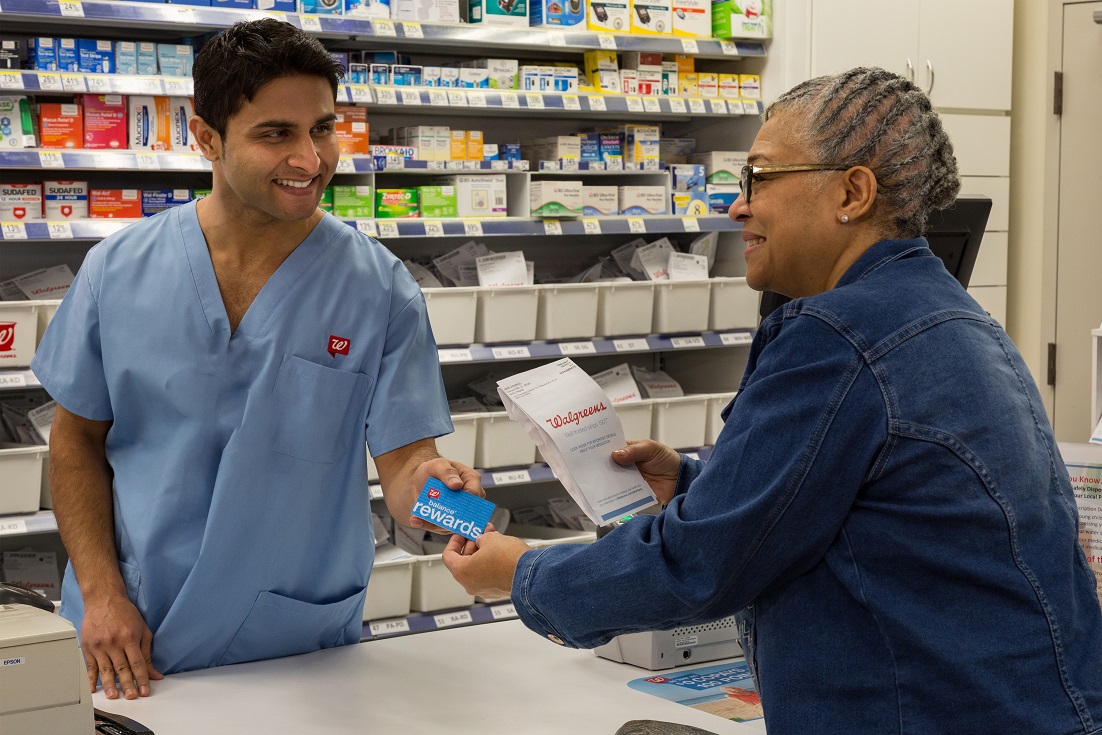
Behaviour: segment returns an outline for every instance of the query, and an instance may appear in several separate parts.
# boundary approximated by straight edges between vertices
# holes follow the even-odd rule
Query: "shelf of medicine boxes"
[[[594,49],[690,54],[703,58],[737,58],[766,56],[763,39],[697,39],[603,33],[580,30],[498,27],[480,25],[393,21],[328,15],[297,14],[273,11],[95,0],[1,0],[0,14],[34,23],[113,28],[122,26],[176,32],[184,31],[199,32],[225,29],[239,21],[273,17],[324,38],[384,43],[390,48],[409,50],[444,47],[530,50],[541,49],[579,53]]]
[[[646,96],[594,93],[561,93],[358,85],[340,85],[336,102],[367,105],[380,112],[402,110],[417,106],[422,113],[450,114],[459,108],[468,114],[494,114],[559,113],[595,117],[632,115],[634,119],[676,119],[681,117],[759,115],[763,109],[760,101],[750,100],[692,97]],[[54,94],[107,94],[193,96],[192,78],[89,73],[0,70],[0,91]]]

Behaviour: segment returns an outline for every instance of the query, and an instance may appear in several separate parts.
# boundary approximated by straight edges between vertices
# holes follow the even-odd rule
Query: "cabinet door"
[[[811,73],[813,77],[841,72],[857,66],[878,66],[914,79],[908,63],[917,66],[919,5],[917,0],[815,0],[812,5]]]
[[[1013,32],[1013,0],[922,0],[919,37],[918,84],[929,94],[934,105],[940,108],[955,108],[1005,110],[1010,109]]]

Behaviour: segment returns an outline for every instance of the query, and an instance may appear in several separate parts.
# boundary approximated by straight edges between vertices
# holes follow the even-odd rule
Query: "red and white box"
[[[142,202],[141,189],[91,189],[89,193],[89,217],[94,218],[107,218],[140,219],[142,215]]]
[[[88,181],[45,181],[42,183],[44,212],[46,221],[54,221],[78,219],[85,219],[89,217]]]
[[[43,217],[42,185],[38,183],[28,184],[18,184],[10,183],[0,185],[0,221],[9,222],[42,221]]]

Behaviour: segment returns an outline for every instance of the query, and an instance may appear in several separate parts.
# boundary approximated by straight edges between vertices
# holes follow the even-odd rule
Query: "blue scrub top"
[[[421,292],[403,264],[380,244],[327,215],[269,279],[232,334],[194,202],[129,226],[92,248],[38,348],[31,368],[53,398],[69,411],[91,420],[113,420],[105,445],[113,474],[115,539],[127,592],[153,632],[152,662],[165,673],[299,653],[359,641],[364,596],[374,552],[363,436],[375,456],[419,440],[452,432],[436,350]],[[63,584],[61,613],[80,630],[84,607],[70,564]],[[347,341],[346,354],[330,345],[332,337]]]

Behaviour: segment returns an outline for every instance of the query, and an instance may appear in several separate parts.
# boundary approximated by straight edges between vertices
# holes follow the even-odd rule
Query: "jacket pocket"
[[[288,597],[269,591],[260,591],[248,614],[217,665],[224,665],[249,661],[295,655],[325,648],[357,642],[362,629],[361,624],[365,590],[360,590],[347,598],[333,603],[317,604]]]
[[[327,464],[335,462],[347,451],[354,438],[364,440],[364,427],[355,425],[374,380],[363,373],[343,371],[317,364],[289,354],[280,367],[273,391],[276,409],[276,423],[273,447],[276,452],[300,459]]]
[[[129,563],[119,560],[119,568],[130,602],[141,611],[144,616],[145,609],[141,599],[141,579],[140,570],[135,566]]]

